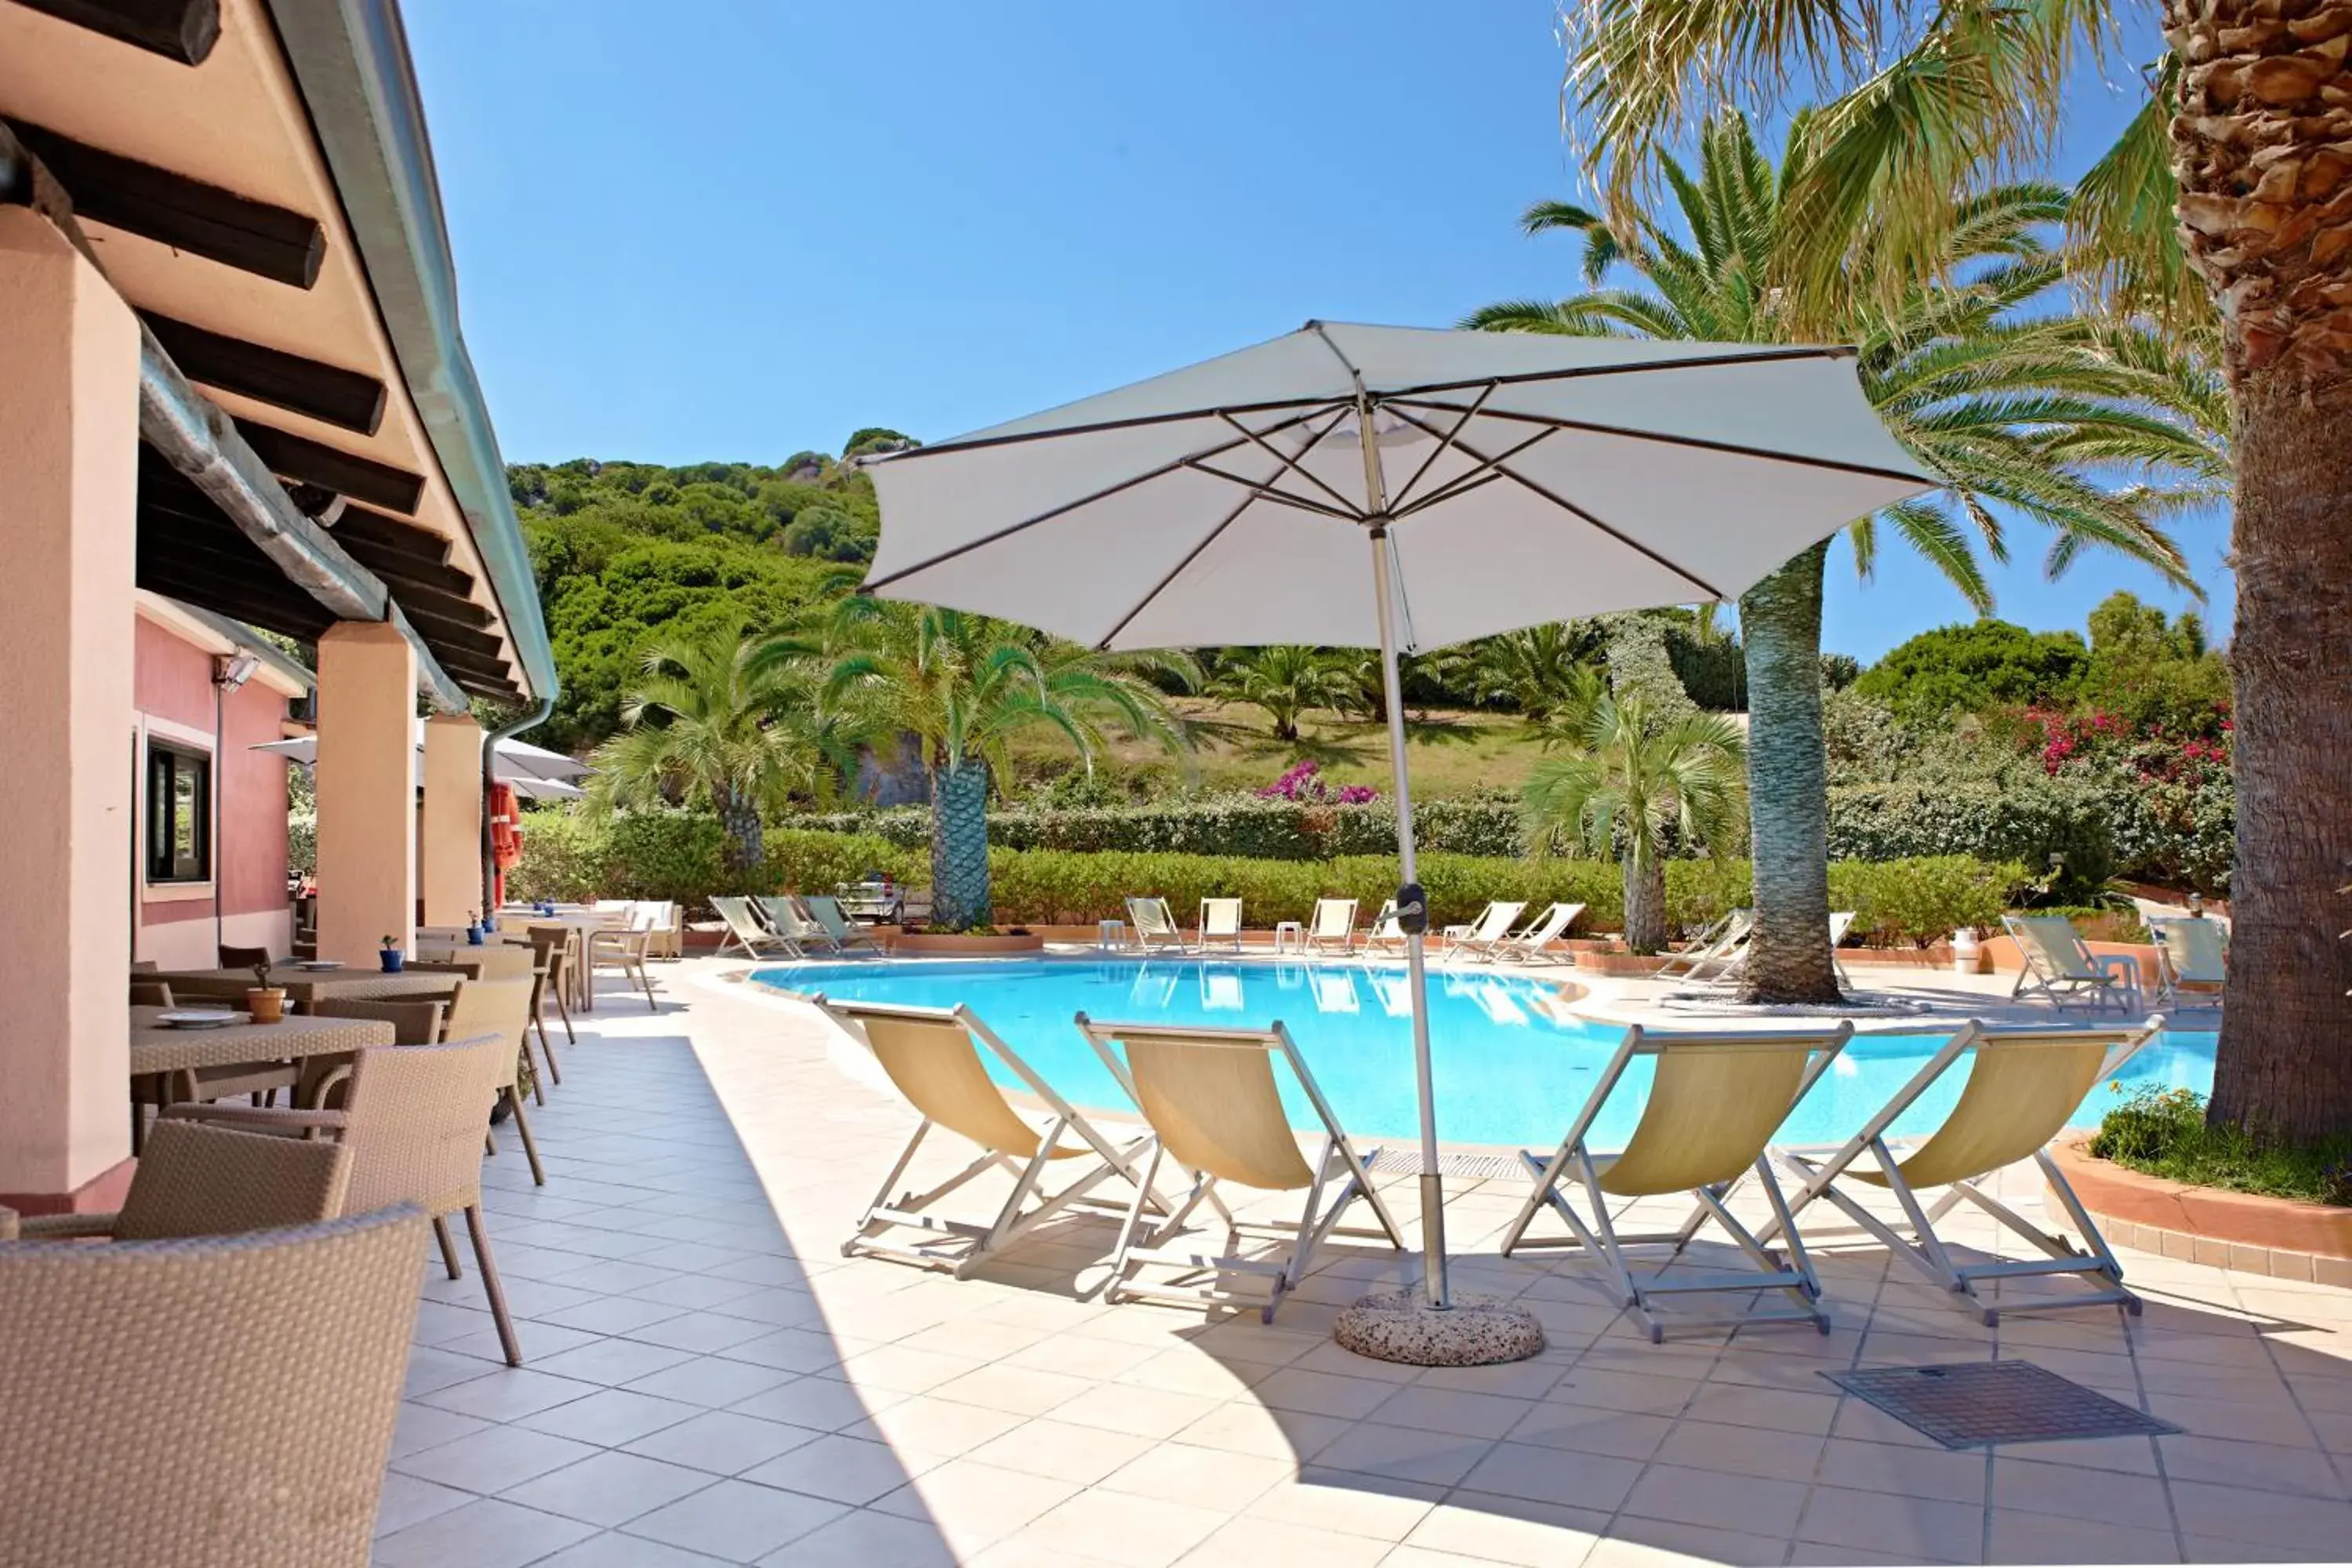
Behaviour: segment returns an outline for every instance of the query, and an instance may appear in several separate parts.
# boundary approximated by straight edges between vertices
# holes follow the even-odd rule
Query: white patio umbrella
[[[1380,648],[1391,742],[1421,1137],[1428,1305],[1449,1307],[1423,963],[1424,902],[1417,884],[1397,655],[1568,616],[1734,598],[1794,555],[1861,516],[1935,484],[1885,430],[1862,395],[1849,349],[1568,338],[1310,322],[1298,332],[1020,420],[870,461],[883,518],[868,592],[1013,619],[1102,649],[1298,643]]]
[[[589,764],[558,752],[509,738],[496,743],[496,777],[515,785],[518,794],[528,798],[576,799],[583,793],[572,785],[595,772]],[[251,748],[281,756],[307,766],[315,765],[317,743],[314,734],[265,743]],[[420,752],[423,745],[421,725],[417,742]]]

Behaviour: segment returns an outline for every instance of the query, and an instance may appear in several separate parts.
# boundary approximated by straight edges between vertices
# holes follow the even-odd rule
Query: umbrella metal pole
[[[1439,1167],[1428,1016],[1423,931],[1411,928],[1406,933],[1405,951],[1421,1139],[1420,1187],[1427,1300],[1432,1309],[1445,1310],[1452,1306],[1446,1265],[1443,1181]],[[1385,522],[1376,522],[1371,531],[1381,674],[1390,740],[1402,884],[1418,884],[1415,843],[1409,792],[1405,731],[1396,646],[1392,587],[1393,551]]]

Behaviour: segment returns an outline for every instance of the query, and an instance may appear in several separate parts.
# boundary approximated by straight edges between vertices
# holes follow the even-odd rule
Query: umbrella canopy
[[[1102,649],[1296,643],[1381,647],[1391,745],[1423,1156],[1423,1228],[1430,1304],[1449,1306],[1418,890],[1395,656],[1572,616],[1729,599],[1853,520],[1940,482],[1920,471],[1867,405],[1849,350],[1515,335],[1313,322],[1288,336],[976,434],[870,460],[883,520],[867,591],[1021,621]]]
[[[516,784],[518,794],[529,798],[577,799],[582,792],[570,786],[593,773],[593,768],[571,757],[512,739],[499,741],[495,752],[495,774],[501,781]],[[317,747],[316,736],[305,736],[257,745],[253,749],[278,755],[307,766],[315,765]],[[560,787],[525,789],[525,785],[552,784]],[[417,745],[421,752],[423,742],[420,729]]]

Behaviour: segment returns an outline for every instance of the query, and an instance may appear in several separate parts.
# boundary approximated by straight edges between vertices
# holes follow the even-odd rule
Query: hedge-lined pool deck
[[[659,1016],[612,1000],[563,1051],[566,1080],[535,1119],[550,1181],[536,1190],[514,1151],[490,1163],[488,1210],[530,1364],[504,1368],[474,1279],[449,1282],[420,1257],[425,1302],[381,1522],[378,1562],[465,1568],[941,1563],[1390,1565],[2061,1562],[2321,1561],[2352,1542],[2352,1293],[2126,1253],[2147,1314],[2128,1325],[2110,1310],[1978,1323],[1870,1248],[1822,1258],[1832,1335],[1778,1327],[1649,1344],[1572,1260],[1501,1261],[1491,1249],[1523,1194],[1516,1180],[1453,1181],[1447,1212],[1463,1285],[1520,1299],[1544,1321],[1551,1347],[1536,1362],[1463,1372],[1419,1371],[1355,1359],[1328,1341],[1332,1315],[1361,1292],[1412,1278],[1389,1252],[1334,1246],[1274,1327],[1171,1308],[1094,1301],[1110,1229],[1091,1216],[1053,1226],[970,1281],[837,1251],[911,1124],[907,1110],[840,1071],[827,1029],[807,1010],[732,982],[748,965],[697,958],[656,967]],[[1817,1375],[1822,1369],[2024,1358],[2181,1426],[2183,1434],[1948,1453]],[[2036,1184],[2007,1173],[2003,1199],[2038,1211]],[[1386,1190],[1410,1226],[1416,1184],[1401,1175]],[[1957,976],[1857,974],[1949,990]],[[942,1146],[908,1180],[963,1162]]]

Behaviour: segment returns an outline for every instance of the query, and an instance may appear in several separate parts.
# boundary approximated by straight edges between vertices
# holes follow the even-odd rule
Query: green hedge
[[[1885,784],[1832,787],[1827,845],[1832,860],[1890,861],[1927,857],[1964,856],[1992,863],[2020,862],[2034,876],[2046,875],[2053,853],[2063,857],[2059,893],[2087,894],[2098,890],[2116,871],[2112,804],[2061,780],[2041,779],[2011,784],[1955,781],[1932,784]]]
[[[821,890],[875,870],[918,887],[928,881],[926,851],[881,836],[775,827],[765,836],[766,863],[758,874],[734,877],[722,869],[720,828],[710,816],[638,815],[599,825],[583,816],[539,811],[525,817],[526,855],[509,880],[511,893],[521,899],[659,898],[695,906],[711,893]],[[1077,851],[995,847],[990,852],[993,900],[999,922],[1082,923],[1122,916],[1129,894],[1162,896],[1188,921],[1203,896],[1240,896],[1253,925],[1305,917],[1321,896],[1355,897],[1367,919],[1394,890],[1393,854],[1349,855],[1318,860],[1157,851]],[[2026,883],[2026,867],[2015,862],[1989,864],[1964,857],[1933,857],[1883,863],[1839,861],[1829,868],[1832,907],[1858,910],[1857,931],[1885,942],[1930,942],[1960,925],[1992,926]],[[1537,907],[1559,899],[1589,905],[1578,931],[1615,930],[1622,923],[1620,868],[1603,862],[1473,856],[1437,851],[1421,857],[1421,872],[1436,924],[1467,922],[1490,899],[1517,900]],[[1748,861],[1675,860],[1667,864],[1667,916],[1682,931],[1696,930],[1753,899]]]

